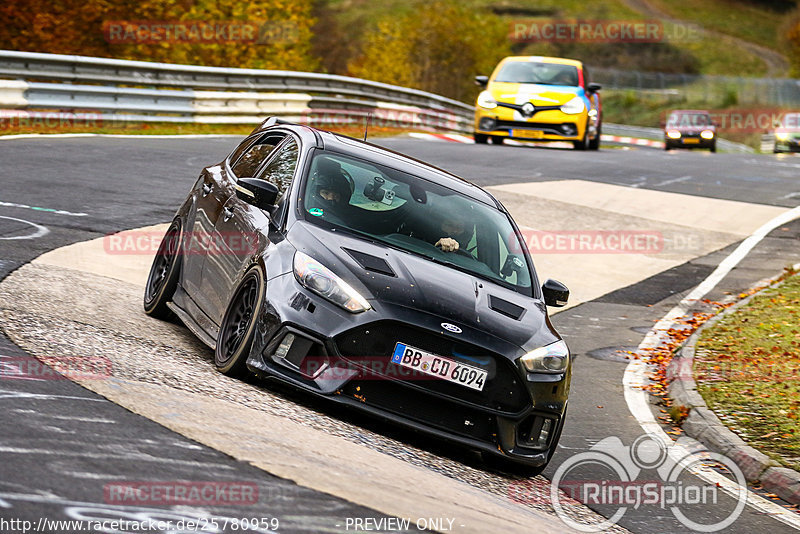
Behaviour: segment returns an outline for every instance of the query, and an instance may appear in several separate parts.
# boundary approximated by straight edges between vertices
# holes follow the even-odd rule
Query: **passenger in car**
[[[445,214],[440,223],[441,232],[446,237],[441,237],[435,242],[434,246],[439,247],[445,252],[454,252],[460,250],[465,250],[472,237],[474,229],[474,225],[469,225],[465,217],[458,213],[453,212]]]

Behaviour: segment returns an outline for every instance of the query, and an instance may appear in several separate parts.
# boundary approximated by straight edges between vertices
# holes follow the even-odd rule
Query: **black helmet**
[[[339,163],[327,157],[323,157],[318,160],[316,177],[314,179],[314,194],[319,197],[322,189],[338,193],[341,198],[341,203],[349,203],[352,193],[349,182],[343,172]]]

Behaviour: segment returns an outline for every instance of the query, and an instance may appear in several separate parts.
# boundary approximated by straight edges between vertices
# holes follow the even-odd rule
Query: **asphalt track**
[[[287,518],[281,531],[337,529],[344,517],[382,517],[378,512],[273,477],[188,440],[106,401],[67,381],[2,381],[0,398],[6,405],[0,416],[5,431],[0,439],[0,517],[73,517],[80,506],[98,513],[110,513],[102,498],[102,481],[152,477],[195,478],[198,467],[212,480],[255,480],[272,515]],[[0,179],[0,268],[0,278],[46,251],[113,232],[168,221],[201,167],[219,160],[237,143],[233,138],[170,139],[61,138],[0,141],[0,157],[5,171]],[[561,150],[431,143],[399,138],[378,141],[384,145],[438,165],[485,186],[561,180],[583,180],[633,188],[781,207],[793,207],[800,203],[800,158],[637,150],[603,150],[595,154]],[[562,461],[609,436],[617,436],[628,445],[643,433],[624,405],[621,380],[626,363],[614,354],[616,348],[637,346],[647,329],[718,264],[734,244],[728,245],[557,314],[553,319],[578,358],[572,389],[569,421],[560,449],[546,475],[552,476]],[[773,233],[712,292],[711,299],[738,292],[798,261],[798,227],[795,223]],[[686,530],[666,511],[662,514],[627,512],[619,524],[635,532],[672,532]],[[789,532],[792,528],[749,508],[728,530],[746,532]],[[3,358],[24,357],[24,353],[2,338],[0,352]],[[212,510],[218,515],[253,514],[249,509]],[[591,257],[585,258],[587,269],[592,269]]]

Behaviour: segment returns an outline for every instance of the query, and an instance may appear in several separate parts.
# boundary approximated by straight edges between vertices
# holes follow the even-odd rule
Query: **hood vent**
[[[489,307],[493,310],[506,316],[516,320],[520,320],[526,309],[522,307],[510,302],[491,295],[488,296]]]
[[[396,277],[396,275],[389,265],[384,259],[361,252],[349,249],[343,248],[358,264],[366,270],[393,277]]]

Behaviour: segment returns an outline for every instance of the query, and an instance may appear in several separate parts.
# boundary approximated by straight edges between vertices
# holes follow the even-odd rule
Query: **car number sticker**
[[[322,216],[324,213],[323,209],[319,208],[310,208],[308,211],[311,215],[316,216]]]
[[[398,342],[393,353],[391,361],[398,365],[415,370],[427,375],[455,383],[482,392],[488,374],[486,370],[464,364],[449,358],[429,353],[402,343]]]

